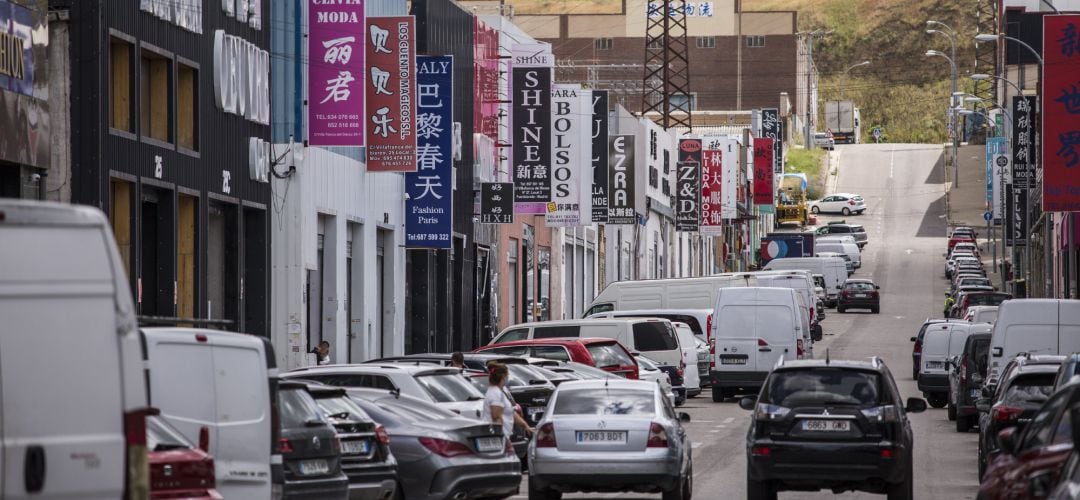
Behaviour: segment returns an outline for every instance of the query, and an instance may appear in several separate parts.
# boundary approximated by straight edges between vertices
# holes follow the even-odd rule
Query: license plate
[[[539,407],[528,407],[527,410],[528,415],[530,419],[534,418],[537,413],[545,411],[546,407],[542,406],[537,406]]]
[[[342,453],[348,455],[363,455],[368,453],[370,449],[370,443],[366,440],[346,440],[342,442]]]
[[[925,366],[929,369],[941,369],[945,366],[943,362],[935,361],[928,361]]]
[[[813,420],[803,420],[803,430],[819,432],[846,432],[850,430],[850,422],[846,420]]]
[[[867,294],[863,294],[859,293],[861,294],[855,294],[855,297],[858,298],[866,298],[867,296]]]
[[[318,459],[314,460],[310,460],[300,461],[300,475],[314,475],[325,474],[329,472],[329,465],[325,459]]]
[[[500,437],[481,437],[475,439],[476,447],[479,452],[487,452],[500,451],[505,447],[504,438]]]
[[[748,357],[744,355],[720,355],[720,361],[722,365],[745,365],[748,361]]]
[[[577,443],[625,443],[627,438],[626,431],[577,431],[576,436]]]
[[[978,398],[980,395],[980,390],[978,389],[970,389],[970,397],[973,398]]]

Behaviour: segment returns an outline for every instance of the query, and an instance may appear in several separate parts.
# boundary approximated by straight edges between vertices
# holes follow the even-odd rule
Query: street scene
[[[1080,200],[1080,0],[874,3],[845,0],[410,0],[115,0],[0,0],[0,499],[219,499],[492,500],[872,498],[905,499],[1080,499],[1080,325],[1080,252],[1075,241]]]

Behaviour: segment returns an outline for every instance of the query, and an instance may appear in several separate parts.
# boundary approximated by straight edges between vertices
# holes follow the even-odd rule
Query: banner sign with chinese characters
[[[698,232],[701,215],[701,184],[702,140],[694,138],[688,138],[679,140],[678,159],[676,166],[676,207],[675,211],[676,231],[687,232]]]
[[[1035,158],[1034,154],[1035,138],[1035,111],[1037,103],[1035,96],[1014,96],[1012,108],[1013,130],[1012,173],[1011,183],[1018,188],[1027,186],[1034,187],[1035,179]]]
[[[775,175],[783,174],[783,123],[776,108],[767,108],[761,110],[762,122],[762,136],[773,140],[773,161],[772,168]]]
[[[723,223],[721,207],[723,185],[722,180],[722,151],[705,149],[702,154],[701,193],[701,217],[700,232],[705,235],[718,235],[722,233]]]
[[[629,224],[636,224],[635,197],[635,135],[613,135],[608,137],[609,183],[608,224],[622,225]]]
[[[481,183],[481,203],[480,222],[486,224],[512,224],[514,220],[514,185],[510,183]]]
[[[608,191],[608,90],[593,90],[592,127],[592,186],[591,193],[592,211],[591,222],[596,223],[607,223]]]
[[[689,0],[681,2],[671,2],[669,9],[669,16],[675,16],[679,14],[683,14],[687,17],[714,17],[714,1],[693,1]],[[650,1],[647,7],[648,16],[653,18],[660,17],[663,9],[664,2]]]
[[[1006,203],[1006,245],[1013,247],[1027,247],[1027,231],[1024,211],[1028,205],[1028,190],[1009,183],[1006,187],[1007,196]]]
[[[1065,15],[1047,15],[1043,17],[1043,77],[1041,122],[1042,126],[1041,142],[1042,146],[1043,187],[1042,206],[1044,211],[1080,211],[1080,14]]]
[[[489,148],[476,148],[475,161],[480,164],[498,165],[499,152],[494,146],[499,140],[499,86],[500,80],[499,31],[480,20],[479,16],[474,16],[473,69],[473,96],[474,100],[473,119],[473,134],[481,134],[487,138],[484,142],[493,146]]]
[[[1002,216],[1003,195],[1001,186],[1005,182],[1011,180],[1010,162],[1007,152],[1006,137],[987,137],[985,146],[987,189],[987,203],[991,207],[993,219],[1000,220]]]
[[[417,61],[417,84],[419,91],[416,103],[417,171],[405,173],[406,194],[406,246],[410,248],[432,248],[449,249],[452,243],[453,173],[453,56],[418,56]]]
[[[367,170],[375,172],[383,171],[410,172],[417,171],[416,159],[415,102],[417,98],[415,75],[415,45],[414,18],[410,16],[372,17],[367,19],[366,79],[365,98],[367,161]]]
[[[515,192],[515,213],[542,214],[546,212],[547,203],[551,201],[551,100],[553,55],[549,44],[514,44],[512,51],[511,85],[512,127],[512,161]]]
[[[773,162],[774,142],[773,138],[753,138],[753,167],[754,171],[753,186],[753,204],[758,205],[772,206],[774,202],[774,194],[775,190]]]
[[[314,146],[364,146],[364,140],[364,57],[365,53],[364,32],[364,0],[359,0],[353,4],[331,4],[316,0],[309,0],[308,73],[308,143]]]
[[[556,85],[551,95],[553,111],[552,118],[552,199],[545,214],[545,224],[550,227],[570,227],[590,224],[592,210],[590,193],[592,182],[589,167],[592,161],[592,92],[575,85]]]

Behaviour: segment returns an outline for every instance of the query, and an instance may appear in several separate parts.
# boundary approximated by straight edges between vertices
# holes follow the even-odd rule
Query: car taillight
[[[124,413],[124,425],[126,448],[127,475],[125,488],[127,493],[127,498],[148,498],[150,493],[150,472],[147,445],[146,419],[148,415],[155,415],[160,412],[155,408],[145,408]]]
[[[960,382],[962,384],[967,382],[967,357],[965,354],[961,359],[959,365],[959,370],[958,374]]]
[[[381,444],[386,445],[390,445],[390,437],[385,428],[381,425],[377,425],[375,432],[378,440]]]
[[[769,345],[764,339],[760,338],[758,338],[757,341],[757,345],[760,347],[768,347]]]
[[[709,339],[710,369],[715,369],[716,365],[715,360],[715,354],[716,354],[715,350],[716,346],[715,343],[715,339]]]
[[[755,410],[755,416],[758,420],[767,421],[774,421],[782,419],[790,413],[790,409],[785,407],[759,402]]]
[[[284,454],[289,454],[295,452],[288,438],[280,438],[278,441],[278,447],[277,452]]]
[[[639,380],[639,367],[635,364],[632,369],[625,374],[625,378],[632,380]]]
[[[707,317],[706,340],[712,341],[712,335],[713,317],[711,313]]]
[[[797,358],[801,360],[804,356],[804,346],[803,339],[798,339],[797,342]]]
[[[771,451],[770,447],[766,446],[755,446],[751,448],[751,455],[758,456],[767,457],[771,455]]]
[[[536,442],[536,447],[541,448],[553,448],[557,446],[556,437],[552,423],[549,422],[544,424],[537,430],[535,438]]]
[[[650,427],[650,431],[647,443],[647,448],[668,448],[668,437],[666,432],[660,424],[656,423],[652,423]]]
[[[916,342],[913,348],[913,353],[920,354],[921,354],[922,346],[920,342]]]
[[[1001,422],[1009,422],[1017,420],[1023,411],[1022,408],[999,405],[995,405],[991,410],[991,418],[996,421]]]
[[[422,445],[430,451],[438,455],[445,457],[452,457],[465,455],[469,455],[473,453],[471,449],[463,443],[436,438],[426,437],[421,437],[417,439]]]

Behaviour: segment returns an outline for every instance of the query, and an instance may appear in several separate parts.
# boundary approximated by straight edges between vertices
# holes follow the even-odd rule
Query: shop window
[[[697,110],[696,101],[696,94],[672,94],[669,98],[669,106],[671,111],[681,111],[685,112]]]
[[[111,207],[109,211],[109,219],[123,264],[125,273],[129,276],[131,275],[132,236],[132,217],[133,187],[131,183],[114,179],[111,183]]]
[[[760,48],[765,46],[765,36],[746,36],[746,46],[750,48]]]
[[[171,103],[172,89],[172,60],[157,53],[143,49],[141,53],[140,64],[140,132],[143,137],[154,139],[165,142],[172,142],[172,107]]]
[[[198,118],[198,82],[199,70],[191,65],[181,63],[177,64],[177,142],[180,147],[192,151],[198,151],[199,147],[198,141],[199,137]]]
[[[703,37],[696,37],[696,48],[716,48],[716,38],[713,36],[705,36]]]
[[[193,318],[197,316],[195,308],[196,266],[197,211],[198,199],[192,196],[180,195],[178,200],[177,245],[177,316],[183,318]]]
[[[613,38],[596,38],[594,41],[594,48],[597,50],[611,50],[613,45]]]
[[[133,104],[132,95],[133,59],[134,49],[131,43],[116,37],[110,37],[109,69],[110,73],[109,99],[109,124],[112,129],[133,133]]]

